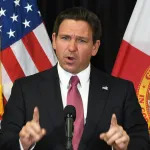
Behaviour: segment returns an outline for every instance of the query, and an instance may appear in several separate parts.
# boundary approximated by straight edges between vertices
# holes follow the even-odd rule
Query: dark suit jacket
[[[65,124],[63,111],[63,107],[60,88],[57,68],[56,66],[51,69],[38,74],[15,81],[12,89],[12,93],[10,98],[5,108],[5,112],[2,123],[2,128],[0,136],[0,150],[19,150],[19,138],[18,134],[21,129],[26,123],[28,121],[32,119],[33,111],[34,107],[38,106],[40,114],[40,125],[47,130],[47,135],[38,142],[35,147],[36,150],[65,150]],[[111,147],[109,146],[103,141],[99,139],[99,134],[108,130],[110,126],[110,121],[113,113],[115,113],[118,120],[118,124],[122,125],[125,130],[126,130],[130,137],[130,141],[128,150],[148,150],[148,132],[147,125],[141,113],[141,110],[132,84],[128,81],[112,77],[98,70],[92,66],[91,70],[90,79],[90,84],[88,106],[87,116],[83,134],[79,147],[79,150],[111,150]]]

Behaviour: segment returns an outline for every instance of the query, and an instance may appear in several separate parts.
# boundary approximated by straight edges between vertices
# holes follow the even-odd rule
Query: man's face
[[[54,32],[52,36],[53,42],[53,47],[56,51],[56,54],[61,67],[65,70],[71,73],[76,74],[85,69],[89,64],[91,57],[91,56],[95,56],[98,50],[100,43],[100,42],[98,39],[94,45],[93,43],[92,34],[92,30],[88,23],[84,21],[79,20],[79,21],[74,20],[70,19],[65,19],[60,25],[57,37],[55,33]]]

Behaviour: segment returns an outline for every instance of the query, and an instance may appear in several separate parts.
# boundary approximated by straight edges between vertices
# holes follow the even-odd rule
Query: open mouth
[[[76,59],[73,57],[69,56],[65,58],[66,62],[70,64],[74,63]]]
[[[72,57],[66,57],[70,60],[74,60],[76,58]]]

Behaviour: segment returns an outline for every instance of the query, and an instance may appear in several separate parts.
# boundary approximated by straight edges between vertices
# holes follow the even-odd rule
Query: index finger
[[[38,107],[36,107],[34,108],[33,117],[33,121],[36,121],[34,122],[39,123],[39,112]]]
[[[115,126],[118,125],[116,116],[117,115],[113,114],[111,120],[111,126]]]

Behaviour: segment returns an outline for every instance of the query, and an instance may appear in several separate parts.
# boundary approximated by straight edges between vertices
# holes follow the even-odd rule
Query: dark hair
[[[53,31],[54,32],[55,32],[57,37],[58,33],[58,32],[60,24],[66,19],[80,20],[85,21],[91,26],[93,38],[93,41],[95,44],[96,40],[100,40],[100,39],[102,32],[100,19],[97,16],[97,15],[90,11],[85,8],[79,7],[72,7],[74,8],[70,8],[63,11],[58,15],[54,24]]]

